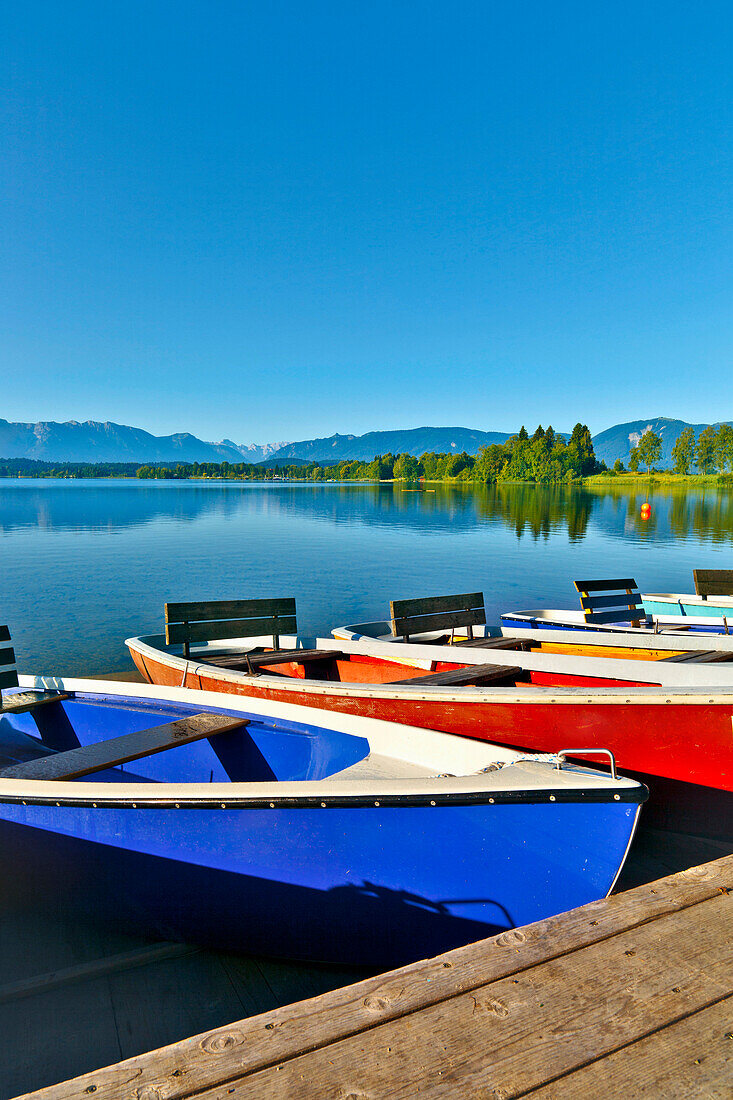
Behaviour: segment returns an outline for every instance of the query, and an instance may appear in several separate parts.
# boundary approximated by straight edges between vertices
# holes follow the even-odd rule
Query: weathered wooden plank
[[[260,666],[274,665],[288,663],[304,663],[333,659],[346,659],[346,654],[338,650],[302,649],[295,649],[246,655],[222,655],[214,657],[207,656],[200,662],[223,668],[239,671],[246,671],[250,668],[255,669]]]
[[[0,691],[7,688],[17,687],[19,682],[17,672],[15,669],[7,669],[0,672]]]
[[[195,621],[278,616],[296,616],[296,600],[291,597],[240,600],[173,603],[165,603],[165,621],[172,623],[191,622]]]
[[[620,622],[636,622],[646,619],[646,613],[642,610],[633,611],[627,608],[617,611],[594,613],[586,612],[586,621],[592,624]]]
[[[464,594],[396,600],[390,602],[391,618],[407,618],[426,615],[431,615],[443,612],[458,612],[472,610],[484,610],[484,596],[482,592]]]
[[[705,651],[701,653],[697,652],[693,653],[692,660],[693,663],[701,662],[702,663],[723,663],[733,661],[733,652],[727,651]]]
[[[0,1063],[0,1094],[3,1098],[14,1097],[30,1089],[52,1084],[70,1073],[78,1073],[81,1067],[91,1070],[102,1062],[121,1057],[115,1017],[106,978],[99,978],[64,989],[58,988],[41,997],[0,1005],[0,1030],[2,1034],[4,1051]],[[94,1042],[90,1043],[90,1035],[94,1035]]]
[[[390,613],[393,635],[406,637],[411,634],[435,630],[446,630],[461,627],[471,628],[475,625],[482,625],[486,623],[483,592],[390,601]]]
[[[343,659],[347,656],[342,652],[336,650],[318,649],[296,649],[292,650],[279,650],[275,652],[256,655],[251,658],[252,667],[275,665],[285,663],[307,663],[314,661],[333,659]]]
[[[677,663],[681,662],[700,663],[722,663],[733,661],[733,652],[727,651],[712,651],[694,651],[677,655],[670,657],[662,658],[660,662],[670,662]]]
[[[723,895],[701,904],[693,921],[689,912],[668,915],[642,927],[527,970],[516,978],[505,978],[412,1014],[250,1074],[241,1073],[196,1095],[198,1100],[275,1100],[341,1099],[344,1095],[369,1096],[521,1096],[549,1080],[624,1047],[733,993],[733,898]]]
[[[508,650],[519,651],[525,652],[537,647],[540,643],[523,639],[509,638],[479,638],[475,639],[463,639],[452,643],[456,647]]]
[[[639,589],[635,580],[631,578],[624,579],[595,580],[583,581],[577,580],[573,582],[576,588],[579,593],[586,592],[586,593],[607,591],[615,589]]]
[[[232,653],[228,655],[211,656],[207,655],[205,661],[196,659],[196,667],[203,663],[219,668],[225,668],[237,671],[248,671],[250,666],[247,656]]]
[[[514,682],[525,675],[524,670],[516,666],[511,666],[484,664],[477,664],[462,668],[444,671],[414,678],[392,681],[392,683],[407,686],[464,686],[473,685],[478,686],[502,680],[510,680]]]
[[[215,1026],[222,1020],[236,1018],[247,1010],[247,1004],[238,995],[220,958],[213,952],[201,951],[168,959],[155,966],[116,971],[109,977],[109,987],[116,1018],[122,1057],[127,1058],[153,1047],[176,1041],[186,1036]]]
[[[19,692],[5,698],[2,702],[2,712],[19,714],[30,711],[45,705],[62,702],[71,698],[70,694],[57,691],[31,691],[27,692]]]
[[[268,979],[269,960],[249,956],[227,955],[222,957],[224,966],[236,992],[245,1007],[245,1013],[248,1017],[266,1013],[299,998],[289,997],[279,998]]]
[[[642,609],[642,603],[641,598],[638,593],[630,595],[623,593],[605,596],[582,596],[580,600],[581,606],[584,610],[599,610],[605,608],[633,607],[635,609]]]
[[[733,1000],[727,998],[578,1070],[532,1092],[532,1100],[585,1100],[589,1097],[644,1097],[668,1100],[687,1100],[691,1097],[730,1099],[733,1092],[733,1043],[731,1036],[733,1021]]]
[[[224,732],[228,732],[247,724],[248,720],[204,713],[143,730],[131,732],[109,740],[75,748],[9,767],[0,773],[3,778],[34,780],[70,780],[154,754],[179,745],[186,744]]]
[[[170,645],[187,642],[192,643],[232,638],[264,636],[279,634],[297,633],[297,621],[294,616],[240,619],[215,621],[179,623],[166,623],[166,642]]]
[[[405,618],[392,616],[392,631],[395,636],[414,634],[436,630],[445,630],[486,624],[485,613],[482,608],[468,611],[450,612]]]
[[[8,983],[0,987],[0,1004],[42,994],[58,988],[108,975],[121,970],[128,970],[188,954],[195,953],[201,949],[194,945],[166,942],[146,947],[119,953]]]
[[[696,593],[704,598],[710,596],[733,595],[733,570],[707,569],[694,569],[693,574]]]
[[[664,915],[695,909],[724,890],[733,890],[733,855],[711,862],[566,913],[323,995],[316,1001],[306,1001],[197,1036],[36,1093],[38,1100],[86,1100],[93,1086],[96,1100],[138,1100],[144,1094],[174,1100],[264,1067],[414,1013],[506,977],[517,974],[633,929],[632,939],[644,925],[655,924]]]
[[[685,663],[690,661],[699,651],[689,651],[658,659],[660,663]],[[710,651],[703,651],[706,656]]]

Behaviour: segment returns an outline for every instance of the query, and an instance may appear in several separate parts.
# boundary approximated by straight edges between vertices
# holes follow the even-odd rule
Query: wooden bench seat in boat
[[[202,662],[226,669],[257,672],[261,667],[289,663],[307,664],[312,662],[327,661],[338,659],[345,659],[346,654],[341,651],[334,650],[304,649],[294,649],[260,653],[236,655],[224,655],[213,657],[202,656]]]
[[[0,777],[29,780],[70,780],[110,768],[224,732],[229,732],[248,723],[247,719],[202,713],[140,731],[136,731],[104,741],[52,754],[11,766],[0,773]]]
[[[34,710],[39,707],[50,704],[62,702],[71,698],[70,694],[60,691],[51,690],[47,691],[33,691],[16,693],[4,699],[0,699],[0,714],[18,714]]]
[[[391,685],[398,684],[405,686],[481,686],[491,683],[496,685],[503,684],[513,684],[518,680],[525,680],[529,679],[529,673],[517,666],[509,666],[484,664],[470,666],[397,681],[391,681]]]
[[[667,657],[661,659],[661,662],[672,662],[711,663],[728,662],[733,661],[733,652],[729,651],[719,651],[711,650],[709,651],[697,651],[687,652]]]
[[[707,600],[708,596],[733,596],[733,570],[707,569],[694,569],[693,574],[696,594],[700,596],[703,600]]]
[[[165,635],[167,645],[182,644],[184,656],[189,657],[191,643],[227,639],[272,636],[274,650],[279,648],[279,637],[281,633],[297,633],[295,599],[288,598],[172,603],[165,603]]]
[[[581,606],[588,624],[596,625],[619,622],[631,622],[633,627],[652,626],[652,618],[645,612],[637,584],[633,578],[573,581],[580,596]]]
[[[410,635],[436,631],[454,632],[456,628],[466,628],[469,641],[473,639],[473,626],[486,624],[483,592],[473,593],[390,601],[390,617],[392,634],[396,637],[402,636],[404,642],[409,642]]]
[[[11,635],[7,625],[0,625],[0,713],[12,713],[17,714],[27,712],[48,704],[61,702],[70,698],[69,694],[52,690],[37,690],[13,694],[4,700],[2,693],[5,688],[17,688],[19,684],[15,654],[11,642]]]
[[[465,640],[455,641],[452,643],[455,647],[459,647],[506,650],[512,650],[516,652],[527,652],[539,645],[538,642],[524,639],[504,638],[479,638],[477,639],[469,638]]]

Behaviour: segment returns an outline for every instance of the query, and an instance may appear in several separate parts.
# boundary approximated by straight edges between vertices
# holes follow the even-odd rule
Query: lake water
[[[394,486],[281,483],[164,482],[0,479],[0,622],[10,626],[22,672],[97,674],[129,667],[125,637],[162,630],[164,601],[295,595],[301,631],[326,634],[333,625],[387,617],[389,599],[483,590],[490,622],[506,610],[541,606],[578,607],[573,578],[634,576],[644,590],[691,591],[693,567],[731,568],[733,553],[733,495],[720,490],[630,492],[516,485],[414,492]],[[640,518],[640,506],[648,498],[653,509],[649,522]]]

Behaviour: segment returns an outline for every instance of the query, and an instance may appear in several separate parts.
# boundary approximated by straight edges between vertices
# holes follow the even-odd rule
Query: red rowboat
[[[558,657],[542,668],[542,656],[517,652],[456,651],[441,647],[395,646],[383,653],[338,640],[318,640],[317,649],[266,651],[252,637],[209,643],[184,657],[181,645],[167,645],[162,634],[126,640],[135,664],[147,681],[163,686],[181,686],[327,709],[449,732],[535,752],[555,752],[570,741],[612,750],[622,771],[644,780],[651,787],[650,816],[660,826],[733,839],[733,677],[717,686],[695,686],[688,677],[687,686],[644,684],[644,676],[661,676],[652,663],[602,660],[603,675],[594,659]],[[297,639],[282,639],[297,647]],[[697,675],[711,675],[709,667]]]

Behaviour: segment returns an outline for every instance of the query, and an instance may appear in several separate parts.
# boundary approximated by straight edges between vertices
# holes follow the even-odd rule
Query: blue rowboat
[[[709,617],[702,613],[683,613],[678,606],[670,601],[663,610],[661,603],[654,603],[662,597],[642,595],[643,607],[649,618],[648,624],[635,627],[629,619],[598,625],[587,621],[582,611],[571,609],[551,609],[545,608],[506,612],[501,615],[500,624],[502,634],[508,636],[520,630],[538,630],[599,632],[640,636],[650,636],[672,632],[684,625],[686,632],[708,636],[725,634],[733,630],[733,606],[728,624],[720,617]]]
[[[502,747],[422,729],[302,707],[177,688],[22,676],[19,691],[3,691],[0,718],[0,850],[7,874],[36,873],[36,884],[55,905],[73,895],[84,907],[137,930],[260,954],[387,967],[431,954],[589,902],[610,892],[625,859],[647,788],[634,781],[555,758],[528,758]]]
[[[680,628],[693,633],[718,634],[730,632],[727,618],[719,613],[727,600],[733,610],[733,597],[720,597],[712,603],[708,602],[709,589],[717,592],[726,581],[721,579],[721,571],[695,571],[695,581],[699,595],[689,597],[672,594],[640,594],[634,578],[577,580],[573,583],[580,596],[581,611],[543,609],[504,613],[501,619],[502,630],[579,630],[646,634],[672,631]],[[733,571],[730,575],[733,584]]]

